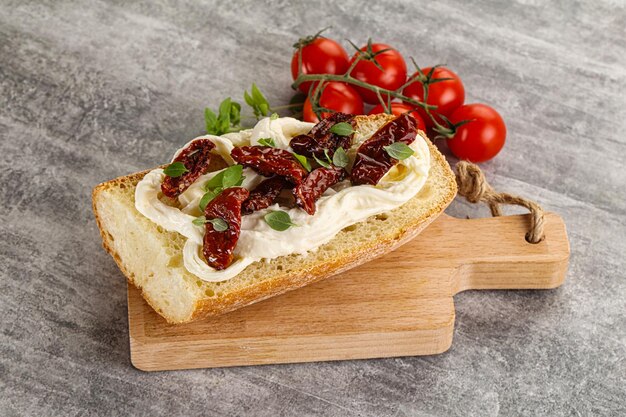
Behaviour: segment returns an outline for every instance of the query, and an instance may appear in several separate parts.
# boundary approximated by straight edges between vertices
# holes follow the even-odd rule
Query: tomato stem
[[[463,125],[471,122],[476,119],[469,119],[463,120],[457,123],[452,123],[449,119],[442,115],[440,116],[444,121],[447,125],[447,127],[441,125],[437,123],[437,126],[432,129],[439,134],[434,139],[452,139],[455,135],[459,127]]]
[[[327,27],[322,29],[315,34],[301,38],[293,45],[293,47],[300,50],[302,47],[306,46],[314,41],[319,37],[320,37],[322,33],[331,28],[333,26],[329,26]]]
[[[428,110],[433,110],[437,108],[437,106],[427,104],[417,100],[408,97],[404,95],[399,91],[390,90],[375,86],[365,82],[356,79],[348,75],[320,74],[302,74],[297,77],[292,85],[295,89],[301,84],[305,82],[326,81],[335,81],[355,85],[369,90],[375,92],[379,92],[383,95],[387,95]]]

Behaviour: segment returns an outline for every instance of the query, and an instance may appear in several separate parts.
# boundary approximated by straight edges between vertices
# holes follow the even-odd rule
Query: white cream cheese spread
[[[289,254],[305,254],[328,242],[340,231],[371,216],[390,211],[402,205],[416,195],[425,184],[430,167],[430,151],[423,137],[418,135],[410,146],[414,152],[412,156],[399,162],[375,185],[350,185],[349,178],[328,189],[316,203],[316,214],[310,215],[300,208],[287,208],[274,205],[242,217],[240,237],[234,251],[235,261],[224,270],[216,270],[209,266],[201,255],[204,235],[204,226],[196,226],[191,222],[201,214],[198,204],[204,193],[203,185],[220,171],[204,174],[177,198],[181,209],[166,204],[160,200],[161,186],[165,175],[162,169],[151,170],[137,185],[135,195],[135,206],[140,213],[166,230],[177,232],[187,238],[183,251],[184,267],[202,280],[214,282],[223,281],[233,278],[253,262],[272,259]],[[205,135],[195,139],[209,139],[216,145],[212,153],[219,155],[230,165],[235,164],[229,154],[235,146],[258,145],[258,139],[271,137],[278,148],[290,150],[289,143],[294,136],[308,132],[314,125],[291,118],[265,119],[259,121],[253,129],[220,136]],[[287,212],[295,226],[283,231],[274,230],[264,221],[266,213],[280,209]],[[245,179],[242,186],[251,190],[265,178],[246,167],[243,172]],[[372,135],[363,136],[356,131],[351,149],[347,152],[351,165],[359,145]],[[177,151],[174,158],[188,145]]]

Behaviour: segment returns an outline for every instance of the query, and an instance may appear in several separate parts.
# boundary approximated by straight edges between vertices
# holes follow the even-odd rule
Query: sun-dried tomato
[[[275,176],[276,177],[269,178],[263,181],[252,190],[247,200],[242,204],[242,212],[245,214],[249,214],[255,211],[266,208],[273,204],[275,200],[283,189],[287,186],[287,182],[283,177]]]
[[[294,188],[293,192],[295,199],[297,205],[311,215],[315,214],[316,208],[316,202],[328,188],[334,185],[345,178],[347,172],[342,168],[332,165],[328,168],[323,167],[313,170],[302,183]]]
[[[405,113],[384,125],[370,138],[365,141],[359,146],[353,167],[351,173],[351,180],[354,185],[367,184],[376,185],[379,181],[398,161],[387,154],[384,147],[396,142],[401,142],[409,145],[415,140],[417,133],[417,122],[411,115]]]
[[[203,246],[203,253],[209,266],[217,270],[222,270],[228,267],[233,261],[233,251],[239,238],[241,227],[241,205],[248,198],[249,194],[247,189],[240,187],[232,187],[226,189],[216,197],[208,203],[205,209],[205,217],[207,220],[218,219],[225,221],[228,227],[223,231],[217,231],[211,222],[205,223],[205,232]]]
[[[307,174],[307,172],[297,159],[289,152],[282,149],[265,146],[245,146],[241,147],[236,147],[230,152],[234,160],[246,167],[250,167],[262,175],[267,176],[277,175],[285,177],[288,181],[296,185],[300,183]]]
[[[342,147],[347,150],[351,145],[352,135],[342,136],[330,132],[330,129],[336,124],[341,122],[350,123],[354,128],[354,116],[343,113],[333,113],[333,114],[317,123],[308,134],[295,136],[290,142],[291,148],[297,153],[309,157],[315,156],[319,158],[324,158],[324,150],[327,149],[330,156],[332,156],[337,148]]]
[[[183,175],[176,177],[172,177],[166,176],[161,186],[163,194],[174,199],[183,192],[202,175],[208,171],[211,158],[210,151],[215,148],[215,144],[208,139],[199,139],[192,142],[175,158],[173,162],[182,162],[187,170]]]

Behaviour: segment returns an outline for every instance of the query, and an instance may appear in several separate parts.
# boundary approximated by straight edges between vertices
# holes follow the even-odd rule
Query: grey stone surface
[[[0,1],[0,321],[0,415],[294,415],[365,416],[626,415],[626,191],[626,102],[626,14],[623,1],[551,2],[538,0],[453,2],[439,1],[302,3],[226,1],[208,2],[34,1]],[[290,46],[298,36],[333,24],[330,36],[362,43],[370,36],[392,44],[424,65],[445,62],[464,78],[469,101],[492,103],[504,115],[509,129],[508,142],[502,154],[482,167],[497,188],[531,197],[565,217],[572,245],[571,265],[565,286],[553,291],[468,292],[456,296],[457,320],[452,350],[439,356],[156,373],[143,373],[130,366],[124,281],[112,260],[101,248],[89,201],[92,187],[102,181],[164,162],[180,144],[203,131],[202,107],[215,105],[225,96],[237,97],[255,80],[276,104],[290,98]],[[448,211],[455,216],[486,216],[486,210],[458,201]]]

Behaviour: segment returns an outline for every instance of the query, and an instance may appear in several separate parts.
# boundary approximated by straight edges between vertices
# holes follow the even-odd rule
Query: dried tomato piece
[[[276,176],[271,178],[270,178],[263,181],[252,190],[247,200],[242,204],[242,212],[245,214],[249,214],[255,211],[266,208],[273,204],[275,200],[283,189],[287,186],[287,181],[282,177]]]
[[[205,232],[203,244],[203,253],[209,266],[217,270],[222,270],[228,267],[233,261],[233,251],[239,238],[241,227],[241,205],[249,197],[249,192],[245,188],[239,187],[232,187],[226,189],[206,205],[204,217],[208,220],[219,218],[226,222],[228,228],[223,231],[216,231],[212,223],[208,222],[205,225]]]
[[[336,149],[340,147],[347,149],[351,146],[352,140],[352,135],[342,136],[330,132],[330,130],[335,124],[343,122],[348,123],[354,126],[354,116],[343,113],[333,113],[332,115],[322,120],[314,126],[308,134],[295,136],[290,142],[291,148],[297,153],[309,157],[315,156],[319,158],[323,158],[325,148],[331,157]]]
[[[241,147],[236,147],[230,152],[233,159],[245,167],[251,167],[262,175],[267,176],[277,175],[282,176],[295,185],[299,184],[307,174],[307,172],[297,159],[289,152],[282,149],[265,146],[245,146]]]
[[[365,141],[359,146],[351,174],[351,180],[354,185],[367,184],[376,185],[379,181],[398,161],[387,154],[384,147],[396,142],[401,142],[409,145],[415,140],[417,133],[417,122],[410,114],[405,113],[384,125],[370,138]]]
[[[316,208],[316,202],[327,189],[342,180],[346,177],[346,171],[342,168],[332,165],[328,168],[323,167],[313,170],[302,183],[294,188],[293,192],[295,199],[297,205],[311,215],[315,214]]]
[[[176,177],[172,177],[166,176],[161,186],[162,193],[169,197],[174,198],[178,196],[183,192],[202,175],[208,171],[211,158],[210,151],[215,148],[215,144],[208,139],[199,139],[192,142],[175,158],[173,162],[182,162],[187,170],[183,175]]]

